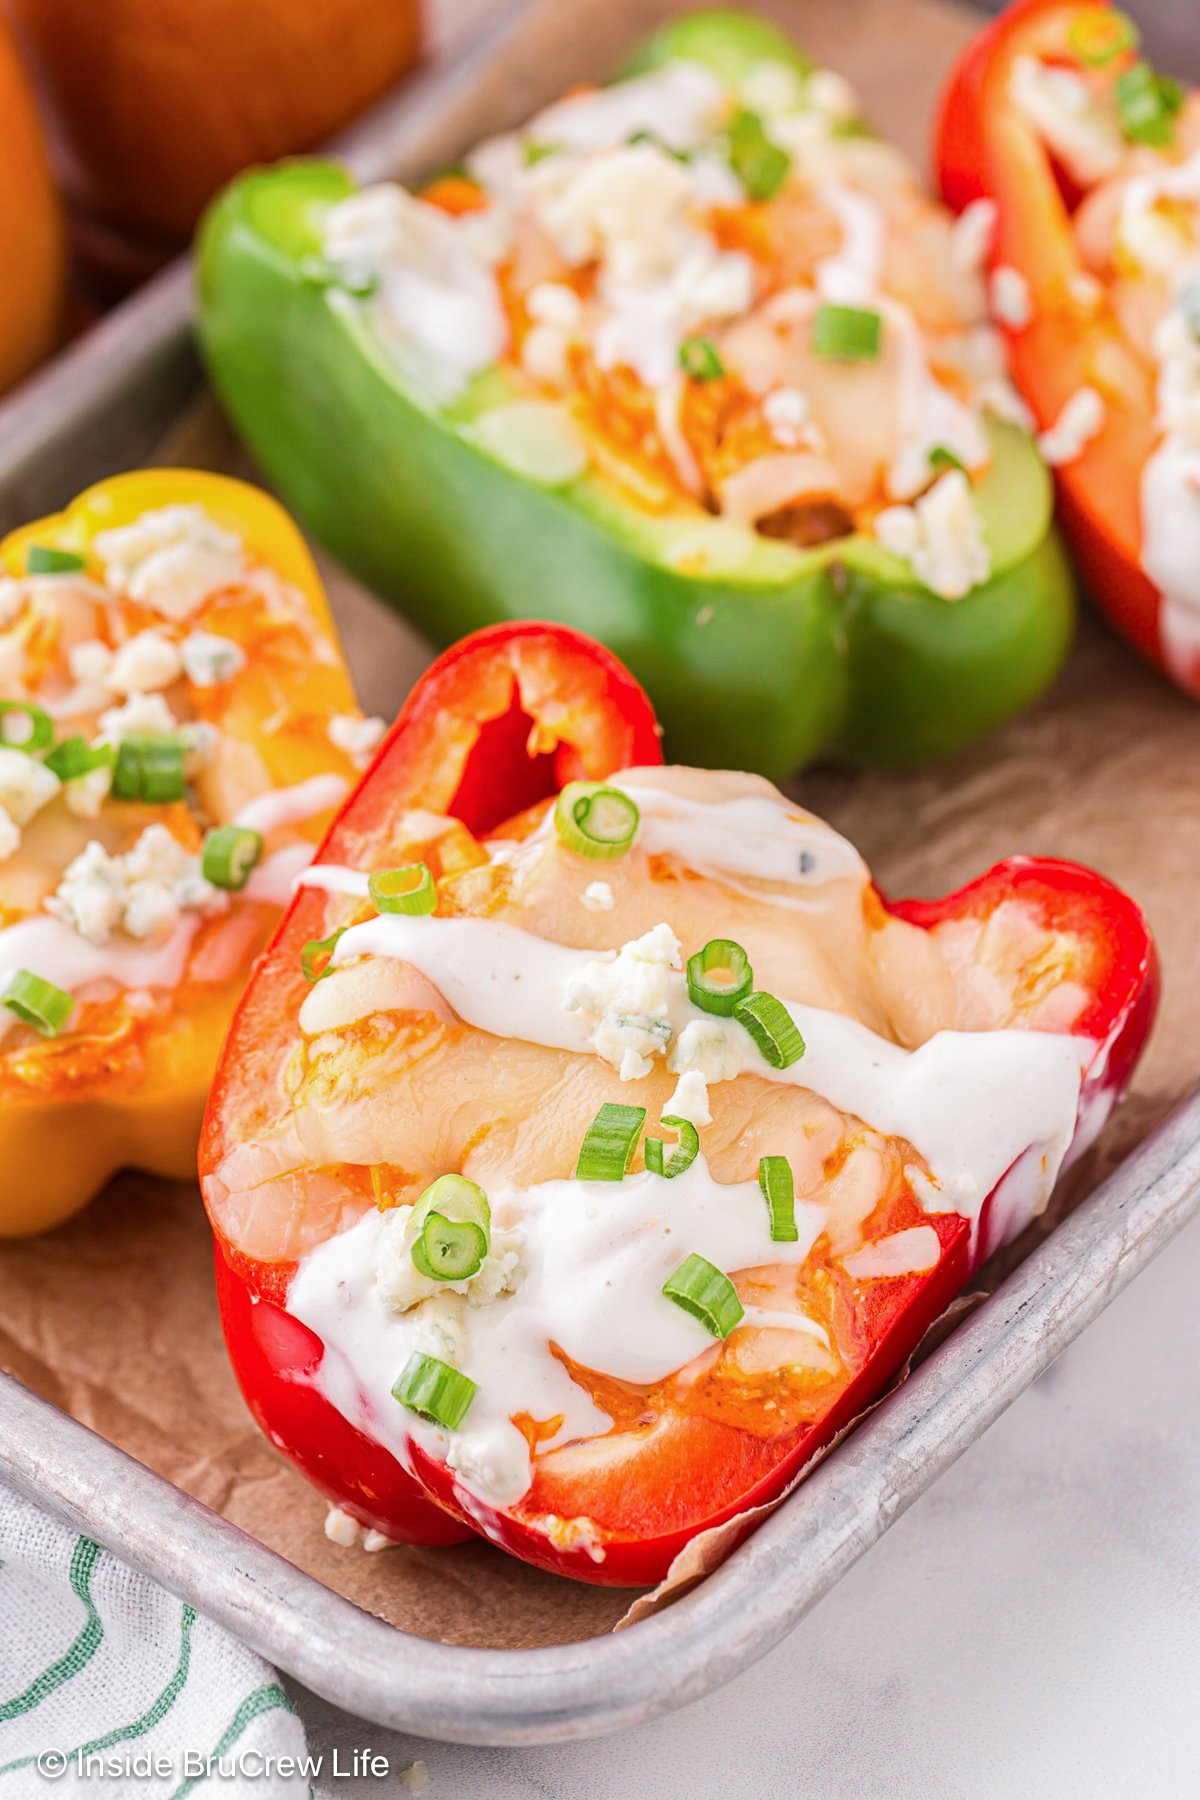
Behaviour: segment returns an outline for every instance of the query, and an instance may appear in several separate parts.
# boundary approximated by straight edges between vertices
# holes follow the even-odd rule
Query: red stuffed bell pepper
[[[1200,695],[1200,96],[1155,73],[1141,55],[1133,22],[1107,5],[1021,0],[974,40],[951,79],[940,121],[938,155],[943,193],[957,210],[982,201],[981,229],[995,207],[991,281],[994,310],[1008,337],[1013,374],[1041,429],[1046,458],[1056,464],[1062,522],[1098,602],[1128,641],[1192,695]]]
[[[648,702],[610,654],[568,629],[532,624],[484,631],[450,651],[424,678],[332,832],[244,997],[213,1092],[200,1158],[226,1336],[246,1396],[264,1429],[350,1520],[402,1541],[436,1543],[479,1533],[535,1565],[614,1586],[656,1582],[689,1538],[776,1496],[812,1454],[875,1395],[978,1263],[1044,1204],[1063,1161],[1094,1135],[1129,1076],[1154,1014],[1153,944],[1134,905],[1100,877],[1064,863],[1014,858],[948,900],[888,905],[850,845],[756,777],[662,767]]]

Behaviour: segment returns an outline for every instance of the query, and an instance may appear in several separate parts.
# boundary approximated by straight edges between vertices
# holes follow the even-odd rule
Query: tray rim
[[[13,1486],[226,1627],[288,1673],[353,1714],[420,1736],[468,1744],[523,1745],[567,1741],[638,1724],[704,1696],[771,1649],[900,1515],[1011,1403],[1200,1208],[1200,1092],[1199,1086],[802,1485],[721,1568],[662,1612],[615,1634],[530,1651],[452,1646],[412,1635],[358,1608],[7,1375],[0,1373],[0,1472]],[[140,381],[183,395],[197,376],[190,331],[192,260],[183,256],[0,404],[0,491],[18,487],[27,470],[89,432]],[[528,18],[546,0],[521,0],[501,24],[486,30],[451,65],[431,64],[330,146],[366,181],[421,157],[421,142],[446,109],[466,98],[499,51],[519,39]]]

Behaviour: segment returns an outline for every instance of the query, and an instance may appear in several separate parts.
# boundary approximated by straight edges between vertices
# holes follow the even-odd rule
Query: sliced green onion
[[[1113,89],[1122,131],[1128,140],[1161,149],[1169,146],[1174,136],[1173,122],[1183,103],[1183,91],[1177,82],[1157,73],[1148,61],[1141,59],[1118,76]]]
[[[522,147],[525,167],[532,167],[556,153],[560,146],[553,143],[525,140]]]
[[[567,849],[587,858],[609,860],[625,854],[633,843],[640,820],[638,807],[628,794],[615,787],[593,782],[571,782],[559,794],[555,811],[555,829],[560,840]]]
[[[58,1035],[71,1017],[75,1003],[72,995],[28,970],[19,970],[13,974],[3,994],[3,1004],[19,1019],[44,1037],[51,1038]]]
[[[805,1054],[805,1045],[802,1035],[787,1010],[780,1001],[769,993],[756,991],[736,1005],[733,1016],[750,1034],[761,1054],[771,1067],[781,1070],[792,1065]]]
[[[86,558],[78,553],[41,545],[32,545],[27,553],[26,570],[29,575],[38,575],[82,572],[86,567]]]
[[[477,1225],[451,1220],[434,1211],[428,1215],[421,1235],[412,1246],[412,1260],[419,1273],[430,1279],[442,1281],[459,1281],[468,1279],[479,1271],[488,1253],[488,1239]]]
[[[765,1156],[760,1159],[758,1175],[759,1185],[770,1215],[770,1236],[773,1242],[796,1242],[799,1236],[795,1215],[795,1193],[793,1175],[788,1158],[781,1156]]]
[[[425,862],[416,863],[371,873],[368,883],[369,893],[379,912],[419,916],[433,913],[437,903],[437,891],[433,876]]]
[[[110,745],[91,746],[82,736],[73,736],[62,740],[48,752],[44,759],[45,765],[64,783],[74,781],[101,767],[112,767],[116,760],[116,750]]]
[[[28,702],[5,700],[0,702],[0,739],[4,746],[32,754],[48,750],[54,743],[55,729],[52,719],[42,708]],[[22,734],[14,735],[8,728],[7,720],[11,718],[25,721]]]
[[[464,1374],[438,1359],[416,1351],[409,1359],[392,1389],[393,1397],[415,1415],[453,1432],[461,1425],[478,1391],[477,1384]]]
[[[742,109],[735,116],[730,126],[729,149],[729,163],[753,201],[767,201],[775,195],[786,179],[791,167],[791,157],[767,137],[759,114]]]
[[[244,887],[251,871],[262,857],[263,837],[258,831],[231,823],[208,830],[202,846],[201,872],[204,878],[219,888],[236,891]]]
[[[1069,45],[1082,62],[1092,67],[1104,67],[1122,54],[1136,50],[1140,43],[1140,34],[1135,24],[1125,13],[1106,7],[1097,7],[1081,15],[1072,26],[1069,35]]]
[[[878,359],[881,350],[883,327],[881,315],[877,311],[827,303],[819,306],[814,316],[811,343],[813,356],[827,360],[866,361]]]
[[[580,1148],[575,1171],[575,1179],[620,1181],[628,1171],[646,1118],[646,1109],[615,1103],[604,1103],[589,1127]]]
[[[689,996],[693,1003],[704,1011],[724,1017],[732,1016],[738,1002],[749,996],[753,989],[753,972],[745,950],[733,940],[713,939],[688,959],[686,971]]]
[[[699,336],[686,338],[679,346],[679,364],[690,379],[701,382],[708,382],[722,377],[725,373],[725,366],[711,339]]]
[[[649,143],[667,155],[682,163],[690,163],[689,151],[673,147],[652,131],[645,129],[641,129],[636,131],[626,139],[626,143],[631,146],[643,143]]]
[[[185,749],[181,739],[163,734],[136,734],[123,739],[117,748],[112,790],[117,799],[163,804],[181,799],[185,791],[184,757]]]
[[[956,470],[967,474],[966,466],[961,459],[955,452],[944,446],[938,445],[929,450],[928,461],[931,468],[938,471]]]
[[[303,946],[301,953],[301,967],[304,978],[313,985],[332,971],[332,956],[337,944],[347,927],[340,927],[324,939],[310,940]],[[316,966],[321,957],[326,958],[321,967]]]
[[[490,1208],[483,1188],[459,1174],[449,1174],[434,1181],[415,1204],[408,1228],[412,1260],[419,1273],[430,1279],[452,1281],[468,1279],[479,1271],[490,1247]]]
[[[695,1125],[690,1121],[674,1115],[662,1115],[661,1126],[677,1131],[679,1141],[669,1158],[664,1158],[664,1141],[647,1136],[643,1148],[645,1167],[651,1172],[668,1179],[676,1177],[686,1171],[694,1161],[699,1151],[699,1136]]]
[[[449,1174],[438,1178],[426,1188],[415,1204],[411,1224],[412,1228],[419,1231],[425,1218],[434,1211],[461,1222],[471,1222],[480,1226],[486,1233],[490,1228],[490,1206],[483,1188],[461,1174]]]
[[[744,1317],[744,1311],[730,1278],[701,1255],[690,1254],[663,1286],[663,1294],[695,1318],[716,1338],[726,1339]]]

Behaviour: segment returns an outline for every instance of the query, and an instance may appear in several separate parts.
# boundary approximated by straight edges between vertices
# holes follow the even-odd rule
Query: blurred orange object
[[[118,235],[141,240],[146,251],[164,254],[184,242],[208,198],[243,166],[309,148],[325,139],[392,85],[416,58],[420,33],[419,0],[102,0],[0,0],[17,31],[49,112],[62,187],[73,209]]]
[[[0,243],[4,248],[5,277],[0,287],[0,393],[12,385],[52,348],[60,321],[64,278],[63,229],[58,199],[53,187],[45,145],[30,86],[11,37],[0,20]]]

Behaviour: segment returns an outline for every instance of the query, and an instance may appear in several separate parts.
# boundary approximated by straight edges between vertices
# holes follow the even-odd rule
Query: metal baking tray
[[[0,1477],[222,1624],[321,1695],[360,1716],[419,1735],[462,1743],[531,1744],[579,1738],[644,1721],[711,1692],[774,1646],[917,1497],[1009,1406],[1200,1207],[1200,1090],[1196,1091],[1026,1259],[719,1570],[661,1612],[613,1635],[533,1651],[453,1647],[401,1632],[342,1598],[9,1377],[0,1375]],[[203,382],[189,333],[190,269],[183,261],[172,267],[0,407],[0,532],[56,507],[93,480],[147,458]],[[530,12],[545,20],[556,0],[515,10],[449,69],[432,68],[362,122],[336,146],[363,178],[423,171],[449,159],[477,132],[518,120],[542,99],[535,59],[520,54]]]

